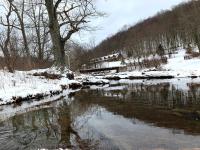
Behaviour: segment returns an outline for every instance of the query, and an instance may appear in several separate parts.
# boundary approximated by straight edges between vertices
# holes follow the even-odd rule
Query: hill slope
[[[175,7],[171,10],[165,11],[159,13],[155,16],[147,19],[133,26],[126,30],[118,32],[118,33],[108,38],[103,41],[90,52],[90,56],[94,58],[99,57],[113,53],[113,51],[122,50],[126,51],[129,56],[138,57],[143,56],[147,56],[151,54],[155,54],[158,46],[160,43],[164,47],[166,52],[170,52],[174,51],[178,47],[182,46],[187,47],[189,43],[198,46],[200,50],[200,27],[199,29],[200,20],[199,16],[200,10],[200,0],[196,1],[192,1],[185,3],[183,3]]]

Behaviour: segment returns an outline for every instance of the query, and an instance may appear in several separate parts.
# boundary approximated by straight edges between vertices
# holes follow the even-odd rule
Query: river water
[[[19,105],[0,106],[0,150],[31,149],[38,149],[42,148],[51,149],[63,148],[78,149],[95,149],[149,150],[187,150],[200,148],[200,81],[197,79],[174,79],[172,80],[137,80],[133,81],[129,80],[112,81],[110,86],[99,87],[93,86],[89,89],[84,89],[70,94],[69,97],[63,97],[58,100],[51,102],[48,101],[42,104],[31,106],[33,102],[25,102]]]

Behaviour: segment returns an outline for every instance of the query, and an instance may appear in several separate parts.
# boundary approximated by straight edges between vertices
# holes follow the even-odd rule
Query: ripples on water
[[[0,149],[4,150],[11,149],[35,149],[42,148],[53,149],[60,148],[83,149],[128,149],[138,150],[163,149],[172,150],[200,148],[200,80],[181,79],[181,80],[174,79],[172,80],[166,80],[144,81],[140,80],[132,81],[129,80],[113,81],[110,86],[100,87],[94,87],[70,94],[70,98],[66,97],[56,101],[50,102],[48,101],[40,106],[33,105],[33,102],[25,102],[19,106],[13,105],[0,107]]]

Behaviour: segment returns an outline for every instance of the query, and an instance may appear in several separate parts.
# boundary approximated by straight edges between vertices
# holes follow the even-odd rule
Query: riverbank
[[[55,68],[49,68],[51,69],[46,69],[27,71],[15,71],[15,73],[10,73],[4,70],[0,70],[0,81],[1,79],[0,88],[0,105],[2,105],[14,103],[19,103],[23,101],[35,99],[35,100],[39,100],[43,99],[48,96],[52,97],[56,95],[62,94],[64,90],[69,89],[73,89],[81,87],[83,85],[79,82],[74,80],[69,80],[66,76],[66,74],[62,74],[54,69]],[[45,73],[50,76],[54,76],[54,78],[48,78],[44,76],[41,75]],[[38,74],[36,77],[36,73]]]
[[[163,64],[160,66],[156,68],[143,69],[139,69],[132,71],[123,72],[117,73],[108,74],[104,76],[98,76],[105,79],[113,80],[128,79],[132,80],[135,79],[163,79],[182,78],[199,78],[200,76],[200,68],[199,66],[200,62],[200,58],[199,56],[195,57],[192,57],[192,54],[187,54],[185,49],[179,49],[177,52],[177,53],[171,55],[170,58],[168,55],[164,56],[168,59],[167,64]],[[191,59],[186,59],[186,58],[190,58]]]
[[[192,79],[200,77],[200,69],[198,66],[200,63],[199,57],[187,60],[184,59],[187,54],[185,50],[180,50],[175,54],[168,58],[168,63],[157,68],[146,69],[140,70],[130,71],[118,73],[111,73],[103,75],[83,75],[83,74],[73,77],[73,73],[67,69],[63,71],[64,73],[61,72],[57,69],[53,67],[52,68],[35,70],[29,71],[15,71],[15,73],[10,73],[4,70],[0,70],[0,81],[1,79],[0,88],[0,105],[15,103],[21,103],[22,101],[33,100],[41,100],[49,96],[52,97],[57,95],[61,95],[64,91],[69,90],[74,90],[84,88],[89,88],[94,85],[109,85],[112,80],[116,80],[127,79],[132,80],[145,79],[149,80],[150,79],[155,79],[192,78]]]
[[[96,85],[109,84],[109,81],[105,79],[102,79],[91,76],[84,76],[84,79],[83,77],[78,79],[78,78],[74,79],[73,74],[71,71],[67,70],[67,69],[63,71],[64,73],[53,67],[52,68],[35,70],[29,71],[16,71],[13,73],[9,73],[8,71],[4,70],[0,70],[0,105],[4,105],[14,103],[20,103],[23,101],[33,100],[38,101],[43,100],[48,97],[53,97],[59,95],[63,95],[64,92],[71,93],[67,91],[73,91],[79,89],[80,89],[84,86]]]
[[[80,145],[85,149],[137,149],[139,146],[142,149],[152,149],[152,142],[155,149],[163,145],[170,149],[194,149],[200,147],[199,141],[200,137],[199,106],[199,86],[200,81],[198,79],[182,78],[183,79],[153,80],[130,80],[110,81],[110,85],[100,86],[90,86],[90,89],[85,89],[71,93],[62,94],[64,97],[56,96],[40,101],[30,101],[24,102],[20,105],[15,104],[0,106],[1,137],[1,149],[22,149],[25,147],[29,149],[55,149],[64,148],[79,149]],[[196,82],[199,85],[191,85]],[[84,146],[81,145],[84,141]],[[26,144],[28,141],[30,144]]]

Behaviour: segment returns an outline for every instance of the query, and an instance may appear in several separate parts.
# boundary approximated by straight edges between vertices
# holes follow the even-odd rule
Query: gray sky
[[[101,42],[105,38],[114,34],[121,29],[122,29],[123,26],[128,25],[133,25],[139,21],[148,17],[154,15],[162,10],[170,9],[174,6],[180,3],[189,0],[97,0],[97,9],[106,13],[109,16],[99,19],[93,20],[92,23],[93,26],[98,26],[99,29],[91,33],[84,33],[82,32],[78,38],[78,39],[81,43],[85,43],[93,41],[97,44]]]

